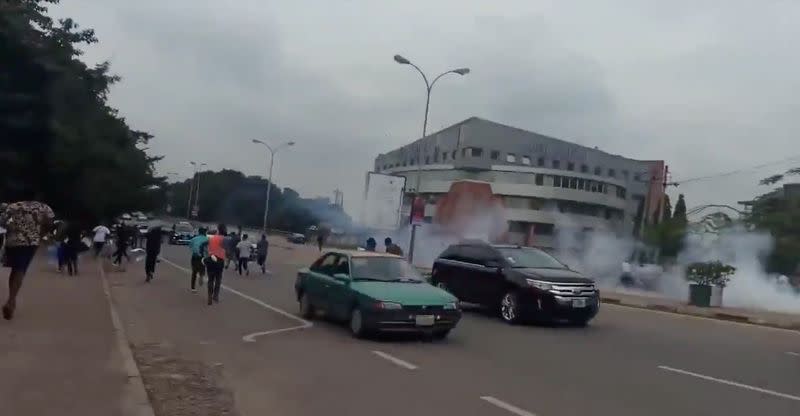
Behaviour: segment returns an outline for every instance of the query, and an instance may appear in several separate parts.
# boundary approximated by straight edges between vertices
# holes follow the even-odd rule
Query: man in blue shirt
[[[191,291],[197,293],[196,284],[197,278],[199,275],[199,285],[203,287],[203,277],[205,273],[205,268],[203,264],[203,260],[207,255],[208,239],[206,229],[201,227],[198,232],[198,235],[194,236],[189,242],[189,246],[191,250]]]

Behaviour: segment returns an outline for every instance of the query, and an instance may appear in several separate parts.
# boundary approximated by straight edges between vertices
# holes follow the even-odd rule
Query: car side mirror
[[[346,274],[342,273],[337,273],[333,275],[333,278],[338,281],[344,283],[349,283],[350,281],[350,276]]]

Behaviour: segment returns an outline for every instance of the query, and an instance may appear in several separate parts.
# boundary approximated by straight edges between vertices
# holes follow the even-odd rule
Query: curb
[[[621,299],[610,297],[605,297],[601,295],[601,302],[625,307],[652,310],[680,315],[689,316],[724,321],[734,322],[738,323],[779,329],[796,332],[800,332],[800,322],[786,325],[753,318],[749,316],[722,312],[704,311],[694,311],[685,309],[684,305],[675,306],[660,304],[639,303],[625,302]]]
[[[111,318],[118,345],[123,362],[123,367],[127,377],[128,383],[125,387],[125,393],[123,410],[123,414],[127,416],[155,416],[155,414],[143,383],[139,369],[136,363],[123,327],[112,298],[108,282],[101,259],[100,263],[98,267],[105,295],[109,306]]]

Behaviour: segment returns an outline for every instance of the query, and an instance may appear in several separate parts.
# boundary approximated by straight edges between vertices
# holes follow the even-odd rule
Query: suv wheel
[[[305,293],[303,293],[299,301],[300,316],[305,319],[312,319],[315,315],[315,309],[308,298],[308,295]]]
[[[351,312],[349,323],[349,328],[352,335],[357,338],[361,338],[365,336],[366,332],[363,321],[363,317],[362,313],[358,307],[355,307]]]
[[[507,292],[503,297],[500,303],[500,310],[499,310],[501,318],[507,323],[512,324],[518,323],[520,319],[519,315],[518,296],[512,292]]]

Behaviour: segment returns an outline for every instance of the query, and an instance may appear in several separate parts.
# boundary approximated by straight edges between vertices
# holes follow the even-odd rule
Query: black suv
[[[492,245],[478,241],[461,243],[449,246],[435,261],[432,270],[431,283],[450,292],[463,301],[487,306],[497,311],[505,322],[515,323],[525,319],[542,320],[565,320],[584,327],[597,313],[599,308],[599,293],[593,281],[568,267],[544,251],[534,248],[509,245]]]

